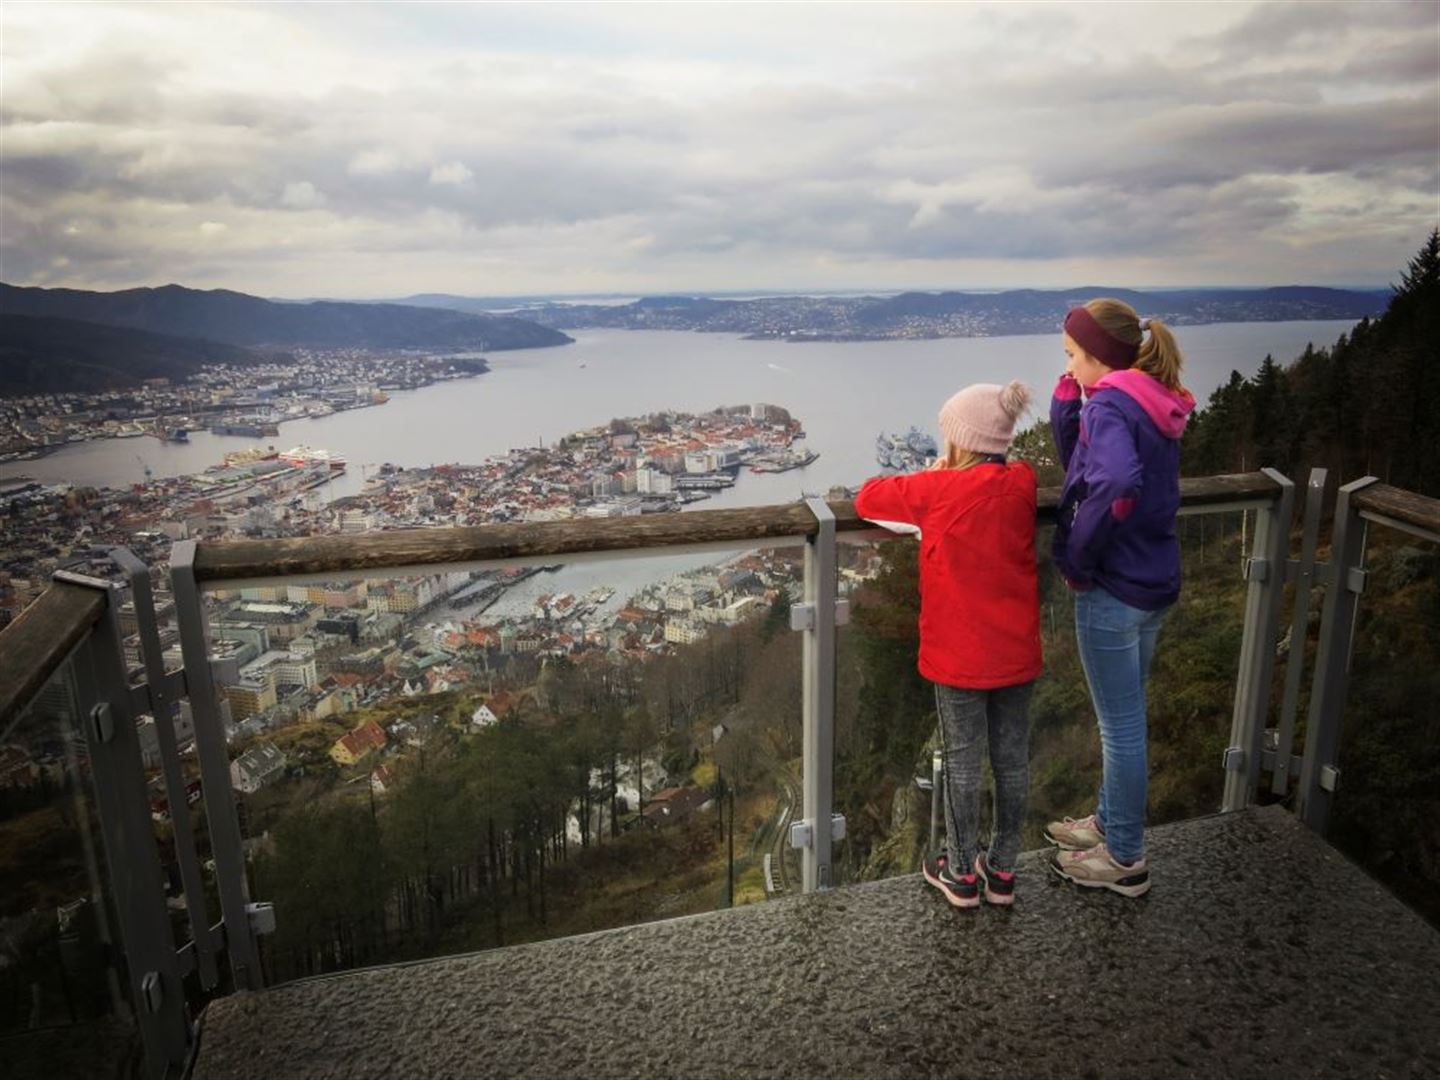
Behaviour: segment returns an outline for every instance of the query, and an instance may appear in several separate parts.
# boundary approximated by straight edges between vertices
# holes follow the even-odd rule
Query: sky
[[[1001,4],[88,4],[4,2],[0,14],[0,279],[13,284],[107,290],[170,283],[280,297],[385,298],[435,291],[473,296],[725,290],[813,290],[1392,283],[1440,218],[1440,2]]]

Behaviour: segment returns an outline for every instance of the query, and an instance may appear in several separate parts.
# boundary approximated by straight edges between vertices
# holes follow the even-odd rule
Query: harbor
[[[911,425],[908,431],[902,434],[881,433],[876,439],[876,461],[881,468],[898,472],[913,472],[929,467],[937,457],[937,446],[933,437]]]

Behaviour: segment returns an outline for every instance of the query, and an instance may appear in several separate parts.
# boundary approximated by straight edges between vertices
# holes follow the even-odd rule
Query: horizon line
[[[820,288],[727,288],[709,289],[570,291],[465,294],[432,290],[411,293],[404,296],[288,296],[251,292],[225,286],[199,287],[172,281],[157,285],[137,285],[106,289],[80,287],[71,285],[20,285],[0,280],[0,286],[98,293],[115,293],[145,289],[180,288],[198,292],[231,292],[273,302],[306,303],[404,304],[417,297],[442,297],[473,301],[519,301],[677,298],[780,299],[791,297],[841,297],[892,296],[913,293],[937,295],[947,293],[995,295],[1018,292],[1058,292],[1100,289],[1154,294],[1191,291],[1228,292],[1286,288],[1317,288],[1356,292],[1380,292],[1394,290],[1394,284],[1322,284],[1298,282],[1252,284],[1139,286],[1115,284],[1035,285],[997,287],[920,286],[859,288],[840,287]]]

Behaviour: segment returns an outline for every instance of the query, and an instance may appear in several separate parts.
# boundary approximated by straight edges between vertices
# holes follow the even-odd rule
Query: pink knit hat
[[[1030,391],[1022,382],[1013,381],[1003,387],[996,384],[974,384],[958,392],[947,401],[939,412],[939,428],[945,439],[959,448],[987,454],[1002,454],[1006,452],[1013,437],[1015,423],[1030,401]]]

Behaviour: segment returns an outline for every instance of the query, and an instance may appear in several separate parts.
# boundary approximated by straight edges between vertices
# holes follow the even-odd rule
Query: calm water
[[[484,376],[392,395],[384,406],[283,424],[277,438],[261,440],[196,433],[189,445],[163,444],[146,437],[75,444],[41,459],[0,464],[0,476],[21,475],[100,486],[126,485],[142,480],[144,464],[161,476],[195,472],[220,461],[226,451],[269,443],[284,449],[302,442],[346,455],[350,471],[328,489],[332,497],[358,492],[366,465],[388,461],[408,466],[455,462],[471,463],[517,446],[551,443],[572,430],[663,409],[699,412],[721,405],[767,402],[785,406],[804,423],[808,446],[821,457],[805,470],[766,475],[743,474],[735,488],[696,507],[702,508],[782,502],[836,483],[854,485],[875,472],[873,441],[880,430],[903,430],[913,423],[934,433],[937,408],[953,391],[970,382],[1024,379],[1037,393],[1036,417],[1044,416],[1050,388],[1064,361],[1058,335],[894,342],[784,344],[725,335],[655,331],[580,331],[574,346],[495,354]],[[1252,375],[1268,352],[1285,364],[1311,343],[1327,345],[1351,327],[1349,322],[1228,323],[1180,329],[1179,338],[1186,355],[1186,381],[1201,402],[1235,370]]]
[[[144,464],[161,476],[195,472],[220,461],[226,451],[271,443],[281,450],[302,443],[339,452],[349,460],[349,472],[322,491],[332,498],[359,492],[368,466],[386,461],[409,466],[453,462],[472,463],[518,446],[553,442],[570,431],[666,408],[698,413],[722,405],[764,402],[785,406],[804,423],[808,447],[821,455],[809,468],[778,474],[741,474],[735,487],[695,506],[700,509],[785,502],[839,483],[853,486],[875,473],[874,442],[878,432],[903,430],[913,424],[934,432],[939,405],[968,382],[1024,379],[1036,393],[1035,419],[1047,415],[1049,390],[1064,364],[1058,335],[903,342],[785,344],[687,332],[607,331],[580,332],[570,347],[496,354],[484,376],[392,395],[384,406],[283,424],[278,438],[261,440],[196,433],[189,445],[160,443],[147,437],[76,444],[43,458],[0,465],[0,477],[16,475],[100,486],[123,486],[142,480]],[[1182,329],[1178,337],[1186,354],[1186,382],[1201,402],[1235,370],[1251,376],[1268,353],[1287,363],[1309,344],[1328,345],[1352,326],[1350,322],[1220,324]],[[525,613],[541,593],[585,592],[602,583],[618,589],[606,608],[615,609],[642,586],[718,560],[716,555],[691,553],[576,564],[525,580],[485,613],[487,621]],[[436,619],[468,615],[437,608]]]

